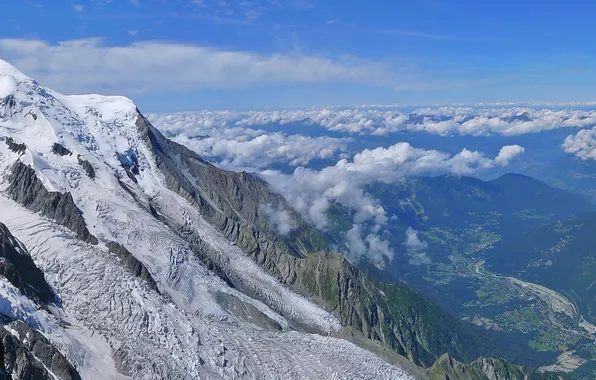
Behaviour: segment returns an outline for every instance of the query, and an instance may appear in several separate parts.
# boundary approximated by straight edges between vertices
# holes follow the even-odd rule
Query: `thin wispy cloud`
[[[506,42],[510,39],[499,37],[482,37],[458,36],[446,34],[436,34],[423,32],[412,30],[388,29],[369,29],[367,30],[362,30],[362,33],[380,34],[401,36],[437,40],[460,42]]]
[[[99,92],[132,94],[155,91],[186,91],[210,88],[232,88],[276,84],[327,83],[363,84],[412,90],[432,87],[422,73],[411,67],[401,67],[380,61],[374,61],[351,56],[329,57],[291,53],[283,54],[260,54],[248,51],[226,50],[208,46],[154,41],[143,41],[121,46],[106,46],[100,38],[92,38],[58,42],[54,44],[39,40],[21,39],[0,39],[0,56],[37,78],[45,84],[66,93]]]

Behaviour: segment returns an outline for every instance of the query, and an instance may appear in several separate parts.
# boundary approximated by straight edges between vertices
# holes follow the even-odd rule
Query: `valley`
[[[502,274],[492,266],[499,261],[504,249],[497,249],[503,240],[514,239],[527,231],[594,208],[580,199],[525,176],[508,175],[496,180],[486,182],[469,178],[442,177],[414,179],[403,184],[370,186],[369,190],[393,216],[388,228],[393,232],[385,235],[391,240],[399,253],[394,260],[383,267],[363,266],[370,276],[387,281],[403,281],[464,320],[488,330],[500,333],[515,344],[529,347],[536,353],[532,363],[544,371],[560,371],[572,374],[590,364],[593,358],[591,349],[596,342],[596,328],[579,304],[577,297],[526,277],[510,274]],[[416,229],[419,248],[415,252],[403,244],[407,225]],[[425,262],[413,264],[412,255],[422,253],[428,258]],[[341,213],[335,208],[332,215],[337,219]],[[524,244],[525,249],[531,249],[531,244]]]

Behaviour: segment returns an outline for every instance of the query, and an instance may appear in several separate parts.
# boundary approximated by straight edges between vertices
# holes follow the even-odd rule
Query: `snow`
[[[0,59],[0,93],[11,92],[17,104],[10,109],[0,109],[0,139],[10,137],[27,145],[27,152],[21,156],[12,152],[0,140],[0,219],[26,247],[62,300],[61,307],[51,307],[51,313],[37,310],[33,303],[0,278],[0,310],[39,328],[74,363],[86,379],[131,378],[140,379],[171,378],[235,378],[258,379],[300,378],[341,378],[410,379],[402,370],[389,365],[376,356],[345,341],[334,338],[291,331],[292,321],[332,336],[340,327],[339,321],[329,313],[306,299],[292,292],[267,273],[205,221],[197,210],[185,200],[167,189],[152,152],[140,139],[135,125],[138,115],[135,104],[127,98],[96,95],[64,96],[42,87]],[[7,187],[6,174],[17,159],[30,165],[49,191],[71,192],[77,206],[81,209],[90,232],[100,239],[100,246],[91,246],[77,240],[72,232],[27,210],[1,195]],[[208,257],[220,265],[228,277],[238,280],[247,294],[230,287],[220,278],[206,268],[196,255],[190,243],[145,210],[149,200],[158,205],[161,213],[205,242]],[[107,240],[121,243],[144,264],[158,284],[159,294],[131,274],[105,247]],[[128,177],[119,159],[122,154],[137,161],[140,172],[135,182]],[[94,167],[97,178],[89,179],[76,159],[79,155]],[[60,157],[50,149],[56,141],[74,153]],[[263,319],[280,325],[282,331],[271,331]],[[120,183],[124,184],[135,196],[124,190]],[[233,302],[224,303],[222,297]]]

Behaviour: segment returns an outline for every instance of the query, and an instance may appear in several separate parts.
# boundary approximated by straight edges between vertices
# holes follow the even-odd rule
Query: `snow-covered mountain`
[[[264,204],[286,209],[285,201],[249,174],[223,172],[161,136],[144,118],[130,99],[95,95],[65,96],[46,88],[5,62],[0,61],[0,222],[5,225],[1,248],[33,260],[26,269],[12,266],[0,278],[0,311],[6,322],[0,333],[23,344],[21,361],[4,361],[5,369],[15,378],[27,378],[27,358],[48,378],[69,378],[62,369],[69,364],[85,379],[296,379],[300,378],[331,379],[411,379],[409,374],[347,341],[333,337],[342,327],[337,317],[292,290],[274,274],[287,264],[288,275],[295,271],[289,263],[317,246],[305,232],[290,245],[273,231],[267,218],[258,212]],[[28,337],[35,333],[58,351],[52,355],[67,363],[54,366],[34,355],[36,351],[27,347]],[[6,273],[31,273],[33,264],[41,270],[33,283],[14,280]]]

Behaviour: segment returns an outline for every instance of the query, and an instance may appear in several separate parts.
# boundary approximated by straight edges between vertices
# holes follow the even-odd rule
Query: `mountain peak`
[[[18,81],[32,80],[31,79],[31,78],[27,76],[11,64],[1,59],[0,60],[0,77],[9,76],[13,78]]]

